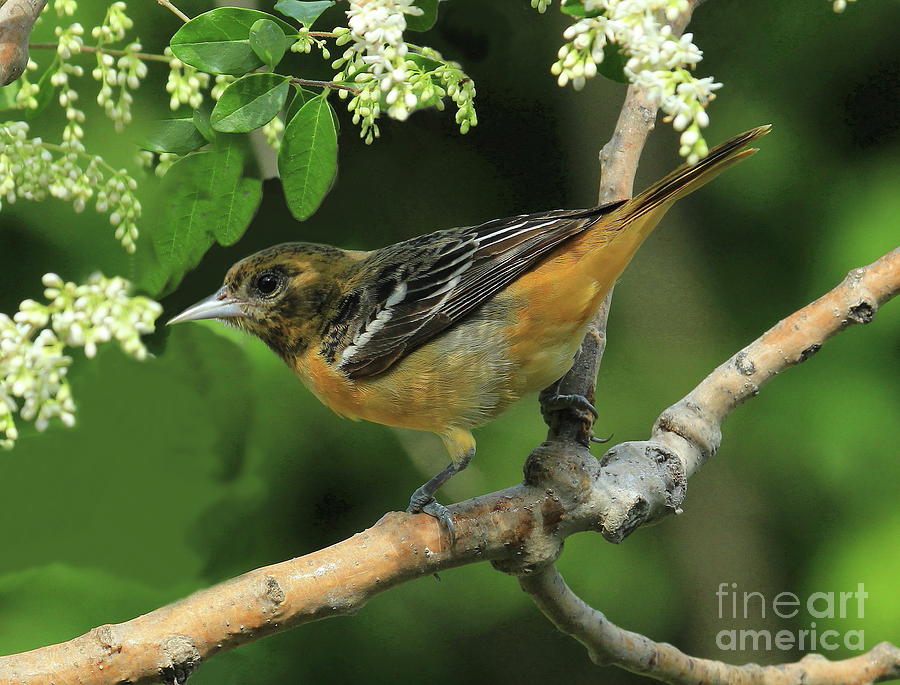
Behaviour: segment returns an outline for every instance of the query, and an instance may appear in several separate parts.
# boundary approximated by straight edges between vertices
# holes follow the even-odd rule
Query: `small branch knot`
[[[199,666],[201,659],[200,653],[188,635],[169,635],[159,645],[168,664],[160,668],[160,677],[168,685],[183,685],[194,670]]]
[[[862,301],[857,304],[850,307],[848,311],[848,318],[855,323],[867,324],[873,320],[875,313],[875,307],[870,303],[866,301]]]
[[[660,443],[644,441],[623,443],[608,451],[601,460],[601,486],[609,502],[599,523],[599,531],[607,541],[615,543],[621,542],[639,526],[657,522],[670,513],[679,511],[686,494],[687,478],[683,464],[675,453]]]

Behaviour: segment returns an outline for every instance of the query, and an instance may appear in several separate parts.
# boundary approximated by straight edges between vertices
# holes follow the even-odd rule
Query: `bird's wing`
[[[340,340],[326,340],[324,351],[349,378],[359,379],[384,372],[399,360],[488,300],[564,241],[582,231],[621,202],[586,210],[563,210],[499,219],[474,227],[447,230],[419,237],[375,252],[362,266],[366,277],[358,280],[366,284],[347,293],[330,328],[344,332]]]

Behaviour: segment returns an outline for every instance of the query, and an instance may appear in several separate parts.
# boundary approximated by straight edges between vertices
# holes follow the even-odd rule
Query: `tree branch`
[[[47,0],[7,0],[0,5],[0,86],[6,86],[20,77],[25,70],[28,60],[28,41],[33,25],[46,4]]]
[[[520,584],[558,629],[582,643],[587,649],[592,660],[599,665],[613,665],[669,683],[681,685],[811,685],[848,685],[878,682],[900,677],[900,649],[884,641],[866,653],[840,661],[832,662],[819,655],[809,654],[796,663],[767,666],[752,664],[734,666],[713,660],[691,657],[669,644],[655,642],[642,635],[625,630],[612,623],[600,612],[590,607],[572,592],[554,566],[520,577]]]
[[[683,400],[666,410],[657,421],[650,442],[625,443],[610,449],[599,462],[580,444],[546,442],[534,450],[525,464],[525,483],[451,506],[457,533],[456,545],[449,549],[436,519],[426,515],[388,514],[373,527],[342,542],[309,555],[249,572],[125,623],[102,626],[68,642],[0,658],[0,683],[89,683],[151,682],[161,676],[173,683],[212,655],[267,635],[322,618],[359,611],[369,598],[408,580],[461,565],[488,560],[505,572],[538,578],[536,594],[551,616],[571,614],[566,605],[552,606],[567,593],[546,594],[540,583],[551,583],[554,572],[545,570],[558,555],[565,537],[580,531],[600,531],[608,540],[619,541],[640,525],[671,514],[682,502],[687,476],[703,462],[694,455],[711,442],[695,443],[687,417],[698,416],[704,421],[719,420],[753,393],[731,392],[736,364],[730,360],[717,369]],[[871,321],[876,309],[900,290],[900,247],[867,267],[856,269],[832,291],[784,320],[742,351],[741,368],[752,366],[751,391],[778,371],[800,361],[802,352],[822,345],[831,336],[854,323]],[[885,660],[881,646],[868,655],[833,665],[854,673],[838,682],[861,682],[868,658]],[[801,667],[824,673],[829,662],[807,657]],[[670,416],[668,429],[659,427]]]
[[[642,88],[630,84],[612,136],[600,152],[600,175],[597,204],[602,205],[631,197],[638,164],[646,139],[654,127],[658,108],[647,96]],[[573,365],[566,375],[545,391],[550,393],[580,395],[594,402],[596,379],[606,342],[606,327],[613,291],[611,287],[596,315],[590,323]],[[563,441],[587,444],[591,437],[593,423],[592,416],[574,412],[557,412],[551,417],[547,440],[552,441]],[[693,0],[687,11],[671,24],[674,35],[680,35],[688,24],[693,10],[699,2]]]

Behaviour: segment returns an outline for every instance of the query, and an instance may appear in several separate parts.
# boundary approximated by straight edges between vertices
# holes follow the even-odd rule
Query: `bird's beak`
[[[223,286],[214,294],[194,304],[168,321],[167,325],[189,321],[209,319],[220,319],[246,316],[239,306],[244,302],[229,295],[227,289]]]

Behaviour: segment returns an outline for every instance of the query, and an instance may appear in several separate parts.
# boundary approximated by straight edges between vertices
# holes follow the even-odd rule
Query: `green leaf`
[[[206,144],[207,141],[195,125],[193,119],[187,118],[162,120],[155,122],[145,141],[141,145],[142,149],[158,153],[172,153],[182,155],[189,153]]]
[[[17,108],[16,97],[19,89],[19,85],[16,81],[0,88],[0,110],[5,110]]]
[[[193,122],[195,126],[200,133],[207,141],[212,142],[216,141],[216,133],[212,127],[210,119],[212,108],[208,101],[205,99],[200,108],[195,110],[193,116]]]
[[[245,76],[227,86],[213,109],[210,120],[213,129],[220,132],[233,133],[249,132],[269,122],[283,108],[289,89],[289,77],[283,75],[268,73],[254,73]]]
[[[305,103],[287,125],[278,157],[278,166],[288,206],[293,216],[299,220],[304,220],[313,214],[321,203],[333,184],[337,169],[337,139],[334,121],[327,101],[323,95]]]
[[[438,0],[415,0],[413,5],[423,10],[423,14],[418,16],[410,15],[406,15],[406,19],[407,29],[414,31],[421,32],[430,30],[436,24],[438,8]]]
[[[279,26],[274,22],[268,19],[260,19],[252,25],[249,36],[249,45],[256,55],[270,68],[274,68],[282,59],[288,46],[289,40]]]
[[[416,65],[418,65],[423,72],[430,72],[442,66],[442,63],[438,61],[420,54],[408,53],[405,60],[413,61]]]
[[[560,7],[562,13],[579,18],[591,17],[597,17],[603,13],[603,9],[596,9],[589,11],[585,11],[583,0],[563,0]]]
[[[629,82],[624,73],[624,67],[628,58],[619,51],[619,46],[615,44],[606,44],[604,47],[604,58],[602,62],[597,65],[599,73],[609,79],[621,83],[627,83]]]
[[[208,72],[218,74],[244,74],[264,64],[249,43],[251,29],[258,20],[265,19],[274,22],[286,36],[296,36],[296,30],[288,24],[267,13],[242,8],[225,7],[212,10],[198,16],[186,23],[171,37],[170,46],[175,56],[187,64]]]
[[[319,95],[319,94],[294,84],[293,87],[295,94],[286,110],[285,122],[290,122],[300,109],[304,105]]]
[[[308,27],[312,25],[324,11],[336,3],[332,1],[312,1],[290,0],[280,0],[275,4],[274,9],[284,15],[296,20]]]
[[[168,291],[175,287],[185,273],[196,265],[215,240],[224,245],[231,244],[242,235],[255,213],[261,199],[261,180],[242,176],[247,153],[237,140],[224,138],[216,148],[191,154],[175,163],[163,179],[159,202],[162,206],[157,219],[150,227],[154,248],[158,262],[155,272],[146,275],[144,286],[153,291]]]

